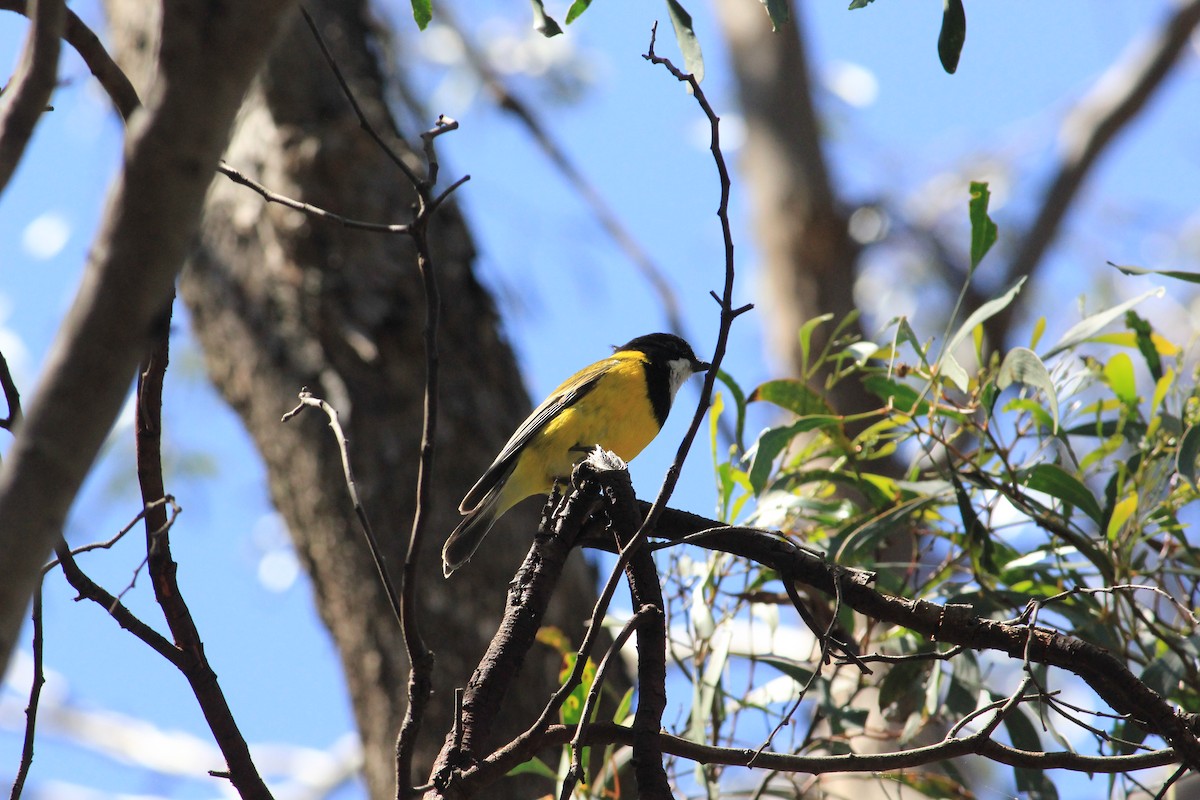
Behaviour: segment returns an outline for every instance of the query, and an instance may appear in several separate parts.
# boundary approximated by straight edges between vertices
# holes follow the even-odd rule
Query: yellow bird
[[[628,461],[638,455],[660,430],[667,417],[678,388],[692,375],[706,371],[711,364],[699,361],[686,341],[672,334],[656,333],[637,337],[614,351],[612,355],[588,366],[571,376],[543,401],[517,429],[491,465],[463,499],[458,509],[466,516],[448,538],[442,552],[444,573],[446,577],[469,560],[496,520],[518,502],[533,495],[549,493],[556,479],[567,479],[575,466],[596,444]]]

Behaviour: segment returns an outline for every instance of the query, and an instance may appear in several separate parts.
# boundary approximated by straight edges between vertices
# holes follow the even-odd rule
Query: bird
[[[470,559],[497,519],[524,498],[550,492],[556,481],[569,478],[575,464],[597,445],[628,461],[640,453],[661,430],[679,387],[693,375],[707,371],[711,365],[698,359],[687,341],[670,333],[653,333],[634,338],[607,357],[581,369],[556,388],[515,431],[490,466],[460,502],[459,509],[464,518],[447,539],[442,551],[444,576],[448,577]]]

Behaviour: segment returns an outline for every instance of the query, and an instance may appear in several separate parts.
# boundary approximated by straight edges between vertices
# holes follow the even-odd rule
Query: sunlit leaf
[[[1030,349],[1036,348],[1037,345],[1044,333],[1047,324],[1045,315],[1043,315],[1035,322],[1031,336],[1030,345]]]
[[[1104,366],[1103,371],[1106,381],[1117,397],[1127,405],[1132,406],[1136,404],[1138,399],[1135,374],[1132,361],[1126,353],[1119,352],[1112,355]]]
[[[803,375],[807,375],[811,368],[811,341],[813,333],[818,326],[833,319],[832,312],[807,319],[799,329],[798,336],[802,356],[801,365],[801,371]]]
[[[1110,540],[1114,539],[1123,529],[1126,523],[1133,515],[1137,509],[1139,500],[1137,492],[1133,492],[1115,505],[1107,527],[1107,535]]]
[[[1012,303],[1024,284],[1026,278],[1022,277],[1009,290],[999,297],[985,303],[973,312],[954,334],[950,336],[942,352],[948,354],[952,353],[965,338],[970,335],[974,328],[997,314]]]
[[[692,17],[677,0],[667,0],[668,11],[679,47],[685,63],[685,68],[699,83],[704,79],[704,64],[700,45],[693,28]]]
[[[943,18],[938,40],[938,52],[941,63],[945,71],[950,74],[955,74],[966,35],[966,20],[962,0],[944,0]],[[974,247],[972,261],[977,264],[974,258]]]
[[[591,4],[592,0],[574,0],[568,11],[565,21],[569,25],[583,13]]]
[[[1077,508],[1098,523],[1102,521],[1102,511],[1094,494],[1078,479],[1057,465],[1046,463],[1040,463],[1021,473],[1022,482],[1028,489],[1045,493]]]
[[[1052,431],[1057,433],[1059,422],[1059,408],[1056,389],[1049,373],[1042,360],[1030,349],[1017,347],[1007,353],[997,373],[996,384],[1001,391],[1015,382],[1041,390],[1044,394],[1050,407],[1053,420]]]
[[[838,417],[824,416],[808,416],[789,425],[770,429],[763,432],[747,454],[751,461],[749,472],[749,481],[755,495],[759,495],[766,486],[771,474],[774,460],[798,435],[822,428],[836,426],[840,421]]]
[[[939,362],[938,367],[938,374],[947,380],[956,388],[963,392],[967,391],[970,383],[970,379],[966,371],[951,354],[945,354]]]
[[[1165,290],[1160,287],[1113,307],[1089,316],[1072,327],[1063,336],[1042,358],[1048,359],[1052,356],[1070,349],[1098,334],[1102,329],[1124,314],[1129,309],[1152,297],[1162,297]]]

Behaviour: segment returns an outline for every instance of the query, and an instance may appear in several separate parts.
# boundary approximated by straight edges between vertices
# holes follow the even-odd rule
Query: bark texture
[[[304,386],[339,408],[364,504],[398,576],[413,512],[424,378],[423,295],[408,239],[348,230],[266,202],[250,191],[219,177],[212,186],[201,236],[180,285],[214,382],[240,415],[267,464],[271,492],[313,581],[318,608],[340,652],[366,756],[366,779],[373,798],[394,797],[394,747],[404,703],[407,668],[401,637],[347,499],[338,452],[321,415],[305,414],[285,425],[279,422]],[[472,273],[473,246],[463,218],[450,203],[432,227],[444,307],[440,336],[442,392],[433,516],[423,551],[421,630],[436,655],[435,697],[422,733],[415,780],[422,781],[451,720],[453,688],[462,685],[482,653],[503,609],[505,589],[533,531],[532,514],[513,513],[500,522],[477,558],[447,581],[440,576],[440,543],[458,519],[456,503],[529,409],[527,400],[492,302]],[[295,14],[242,108],[226,161],[275,191],[361,220],[406,222],[414,195],[399,171],[364,134],[301,17]],[[376,55],[382,50],[362,2],[330,2],[309,5],[353,90],[376,127],[414,166],[420,161],[396,134],[383,100],[385,89]],[[559,666],[558,655],[534,650],[518,695],[508,697],[509,731],[523,727],[545,701]],[[110,0],[114,37],[132,75],[142,74],[152,38],[140,2]],[[594,578],[575,555],[554,608],[554,622],[576,633],[594,598]],[[510,780],[497,796],[517,788]]]

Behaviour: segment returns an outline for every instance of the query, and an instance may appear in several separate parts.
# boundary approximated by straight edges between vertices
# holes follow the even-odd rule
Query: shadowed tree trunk
[[[358,487],[394,575],[398,576],[412,519],[422,413],[424,298],[408,238],[348,230],[263,201],[257,194],[218,177],[210,192],[203,232],[180,285],[215,384],[243,419],[267,465],[271,492],[311,577],[319,611],[340,652],[365,752],[367,782],[373,798],[394,797],[394,744],[404,707],[407,664],[399,631],[347,499],[338,452],[323,417],[309,413],[283,425],[279,420],[303,386],[337,406],[349,440]],[[472,274],[474,254],[469,231],[453,204],[446,205],[432,227],[444,308],[440,335],[442,391],[433,511],[422,556],[420,622],[427,641],[436,654],[435,697],[423,729],[415,781],[420,783],[451,722],[453,688],[463,685],[493,632],[511,575],[530,542],[532,514],[511,514],[496,527],[483,554],[448,580],[441,578],[440,543],[458,519],[456,504],[528,410],[528,401],[491,300]],[[226,161],[271,189],[353,218],[406,223],[414,194],[401,173],[363,133],[300,15],[295,14],[243,108]],[[378,40],[361,2],[327,2],[308,5],[372,123],[415,166],[421,162],[397,136],[384,106]],[[152,32],[142,2],[109,0],[115,47],[134,77],[144,70]],[[522,694],[508,699],[510,719],[528,722],[549,696],[560,660],[548,651],[528,661]],[[575,556],[551,620],[575,634],[592,606],[595,580]]]

